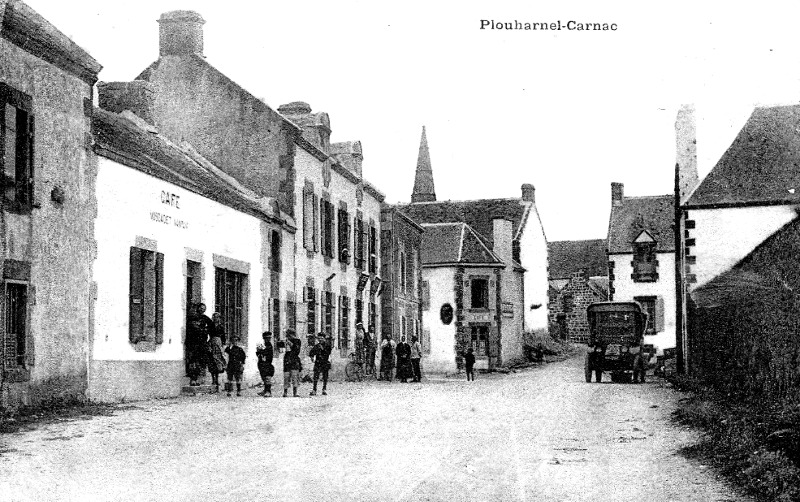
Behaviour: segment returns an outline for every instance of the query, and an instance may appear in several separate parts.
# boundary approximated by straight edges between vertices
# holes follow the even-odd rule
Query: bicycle
[[[348,356],[349,361],[345,367],[345,374],[348,382],[358,381],[359,382],[363,380],[365,375],[364,370],[364,364],[356,361],[356,352],[351,352]]]

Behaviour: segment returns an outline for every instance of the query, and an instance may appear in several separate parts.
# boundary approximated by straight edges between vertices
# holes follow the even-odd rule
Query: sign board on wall
[[[184,219],[162,212],[168,209],[162,207],[160,211],[150,211],[150,220],[160,224],[170,225],[182,229],[187,230],[190,224]],[[180,210],[181,206],[180,195],[162,190],[160,193],[160,202],[173,210]]]
[[[514,317],[514,308],[513,303],[509,302],[503,302],[502,305],[502,315],[505,317]]]

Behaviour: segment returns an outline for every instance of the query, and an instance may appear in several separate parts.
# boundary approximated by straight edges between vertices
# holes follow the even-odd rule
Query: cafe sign
[[[167,209],[161,206],[159,211],[151,211],[149,213],[151,221],[161,224],[168,225],[181,229],[188,230],[189,224],[187,221],[179,217],[174,216],[167,213],[166,210],[181,210],[181,204],[180,195],[162,190],[160,193],[160,201],[162,205],[170,206]]]

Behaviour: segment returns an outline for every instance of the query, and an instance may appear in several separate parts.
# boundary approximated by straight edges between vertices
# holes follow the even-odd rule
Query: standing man
[[[375,375],[376,346],[377,342],[375,335],[374,326],[370,325],[368,331],[365,332],[364,340],[364,344],[366,352],[366,375]]]
[[[272,342],[272,335],[270,331],[266,331],[262,334],[263,344],[259,344],[256,351],[257,361],[257,366],[265,389],[259,395],[266,397],[271,397],[272,378],[274,374],[275,370],[273,363],[274,352]]]
[[[187,375],[190,377],[190,386],[198,386],[200,377],[204,376],[206,367],[209,359],[208,342],[214,326],[211,320],[205,315],[206,307],[202,302],[195,305],[188,319],[185,345],[185,349],[187,365]]]
[[[288,329],[286,332],[287,336],[286,349],[286,353],[284,357],[283,367],[284,371],[284,388],[283,397],[287,397],[288,389],[290,385],[293,387],[293,396],[298,398],[298,389],[300,381],[300,373],[302,366],[300,357],[301,349],[301,341],[297,338],[294,330]]]
[[[309,396],[316,396],[318,381],[321,373],[323,381],[322,395],[327,395],[326,391],[331,364],[329,358],[332,351],[331,336],[325,337],[325,334],[319,333],[316,344],[311,350],[309,355],[314,360],[313,375],[313,389]]]
[[[411,361],[413,376],[413,382],[421,382],[421,368],[422,348],[417,336],[412,336],[411,341]]]

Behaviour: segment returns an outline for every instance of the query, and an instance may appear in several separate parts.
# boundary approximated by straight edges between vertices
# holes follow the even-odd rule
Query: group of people
[[[187,374],[190,379],[190,386],[199,386],[199,380],[207,368],[212,377],[213,393],[219,393],[219,374],[227,372],[226,392],[230,397],[235,381],[237,394],[241,396],[241,384],[246,356],[246,352],[240,345],[240,338],[233,335],[226,346],[226,333],[219,313],[213,313],[211,320],[205,315],[206,307],[202,302],[193,306],[188,319],[185,348],[186,348]]]
[[[200,303],[193,306],[187,322],[186,349],[187,373],[190,379],[190,386],[198,386],[200,378],[208,370],[212,377],[213,393],[219,393],[219,374],[227,372],[226,392],[230,397],[235,383],[237,396],[241,396],[241,383],[247,354],[235,335],[228,341],[220,314],[215,312],[210,320],[205,314],[206,306]],[[256,349],[257,366],[264,388],[258,395],[272,397],[272,386],[275,369],[273,362],[276,348],[285,350],[283,361],[283,397],[288,397],[288,388],[292,388],[293,396],[298,397],[303,365],[301,353],[302,343],[294,330],[288,329],[285,341],[280,340],[274,346],[271,331],[262,333],[263,342]],[[404,335],[397,344],[389,335],[384,335],[380,345],[380,369],[379,380],[391,381],[394,377],[405,383],[409,381],[420,382],[422,349],[417,336],[413,336],[409,345]],[[311,348],[308,354],[313,363],[313,389],[309,396],[316,396],[320,378],[322,381],[321,395],[327,395],[327,387],[331,365],[330,357],[333,349],[332,335],[320,333],[315,337],[310,338]],[[359,321],[356,331],[355,358],[357,363],[363,365],[366,374],[375,374],[377,349],[371,329],[367,331]]]

